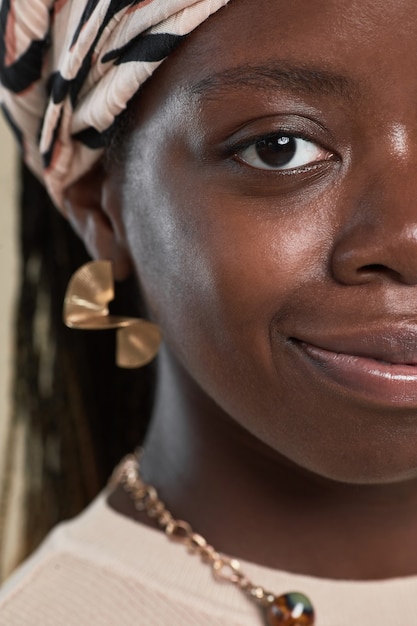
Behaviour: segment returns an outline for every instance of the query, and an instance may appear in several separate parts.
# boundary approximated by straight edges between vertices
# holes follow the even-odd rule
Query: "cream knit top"
[[[144,526],[116,512],[109,507],[103,492],[82,515],[57,527],[40,548],[12,577],[0,591],[0,626],[122,626],[126,625],[163,626],[263,626],[260,611],[242,592],[231,585],[214,580],[208,567],[179,544],[170,541],[160,532]],[[298,590],[310,596],[317,611],[317,626],[417,626],[417,577],[366,582],[334,581],[292,574],[242,562],[242,568],[252,580],[276,593]]]

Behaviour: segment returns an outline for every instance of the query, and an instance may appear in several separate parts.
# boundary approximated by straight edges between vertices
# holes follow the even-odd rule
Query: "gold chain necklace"
[[[182,520],[175,519],[159,497],[156,489],[142,480],[140,473],[140,463],[141,449],[134,454],[125,457],[115,471],[113,482],[120,483],[132,500],[136,510],[146,512],[165,533],[170,539],[179,541],[187,547],[191,553],[201,557],[203,562],[211,567],[214,576],[217,580],[234,584],[252,599],[263,610],[268,626],[313,626],[315,622],[315,613],[309,598],[298,592],[292,592],[277,596],[261,587],[254,584],[249,579],[242,571],[238,560],[219,553],[199,534],[194,532],[190,524]]]

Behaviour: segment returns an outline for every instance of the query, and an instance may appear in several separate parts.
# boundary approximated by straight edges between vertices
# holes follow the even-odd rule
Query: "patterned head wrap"
[[[88,171],[102,153],[117,117],[140,87],[184,37],[230,0],[0,0],[0,99],[3,110],[21,145],[26,162],[45,183],[54,202],[62,208],[63,189]]]

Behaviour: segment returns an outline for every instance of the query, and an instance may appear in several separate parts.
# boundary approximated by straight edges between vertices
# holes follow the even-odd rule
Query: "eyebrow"
[[[351,98],[355,90],[353,83],[348,77],[330,71],[304,66],[298,66],[283,62],[273,62],[263,65],[243,65],[235,67],[210,75],[191,86],[192,93],[208,97],[212,96],[221,95],[224,90],[253,87],[267,91],[279,89],[307,95],[324,95],[329,96],[333,95],[344,98]]]

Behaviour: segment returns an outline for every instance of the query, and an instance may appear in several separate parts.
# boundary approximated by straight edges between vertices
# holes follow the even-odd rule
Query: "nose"
[[[364,181],[358,190],[350,198],[345,220],[341,227],[331,254],[331,267],[334,278],[340,283],[348,285],[367,283],[375,281],[392,281],[409,285],[417,284],[417,177],[409,171],[407,175],[399,170],[382,173],[372,181]]]

